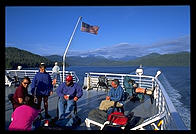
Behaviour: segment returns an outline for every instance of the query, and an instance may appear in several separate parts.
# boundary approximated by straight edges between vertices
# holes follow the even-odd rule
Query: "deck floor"
[[[83,90],[83,95],[79,100],[77,103],[77,109],[78,115],[81,119],[82,121],[81,125],[76,129],[79,130],[92,130],[90,129],[92,128],[87,128],[85,125],[85,120],[88,116],[88,113],[93,109],[98,108],[101,101],[105,99],[106,93],[105,91],[87,90],[89,91]],[[139,116],[145,119],[153,115],[156,111],[154,107],[154,105],[151,105],[150,100],[148,96],[145,96],[145,99],[143,103],[141,103],[138,101],[134,102],[130,101],[127,101],[124,107],[125,109],[125,115],[131,111],[133,111],[135,116]],[[16,92],[14,87],[6,87],[5,104],[5,129],[7,130],[11,121],[10,122],[12,111],[12,106],[10,102],[9,102],[7,98],[8,94]],[[57,105],[58,96],[57,95],[55,91],[53,95],[49,97],[49,102],[48,100],[49,106],[49,113],[52,117],[56,117]],[[96,128],[97,127],[93,128],[92,129],[96,129]],[[43,103],[42,106],[43,108]]]

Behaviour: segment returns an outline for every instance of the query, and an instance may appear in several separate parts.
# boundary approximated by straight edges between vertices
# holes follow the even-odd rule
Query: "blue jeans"
[[[65,100],[64,97],[60,97],[58,103],[59,118],[60,119],[64,119],[65,118],[72,112],[74,104],[75,103],[73,99],[71,100]]]
[[[51,74],[53,75],[53,79],[56,79],[57,84],[59,81],[59,85],[61,83],[60,80],[60,74],[56,73]]]

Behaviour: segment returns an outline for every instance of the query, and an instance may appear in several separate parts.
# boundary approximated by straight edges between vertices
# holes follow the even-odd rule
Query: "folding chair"
[[[9,94],[8,96],[8,100],[11,102],[13,109],[14,112],[14,104],[15,102],[13,98],[14,94]]]
[[[97,89],[98,91],[98,88],[102,87],[101,88],[101,89],[104,88],[108,89],[107,80],[108,79],[104,76],[99,76],[98,78]]]
[[[110,121],[105,121],[104,123],[98,122],[88,118],[86,118],[85,121],[86,127],[90,127],[90,124],[93,124],[100,127],[100,130],[102,130],[106,124],[110,124]],[[113,110],[111,111],[114,111],[116,109],[124,114],[124,105],[121,106],[123,107],[117,107],[117,102],[118,102],[117,100],[114,104]],[[124,92],[123,98],[124,96],[123,100],[124,98],[123,102],[124,100],[125,102],[128,97],[127,93],[128,94],[127,92]]]

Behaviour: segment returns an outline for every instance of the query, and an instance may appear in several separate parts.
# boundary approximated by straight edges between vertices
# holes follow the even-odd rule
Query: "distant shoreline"
[[[111,67],[115,67],[138,66],[141,64],[144,66],[154,67],[155,66],[190,66],[190,52],[178,52],[180,53],[170,54],[164,54],[162,55],[157,53],[153,53],[134,59],[126,61],[122,60],[118,60],[108,59],[102,56],[89,56],[85,57],[75,56],[71,56],[66,58],[66,67],[73,66],[84,66],[89,67],[93,66],[98,67],[106,66]],[[6,63],[6,69],[16,69],[19,65],[23,67],[24,68],[34,68],[38,67],[41,62],[45,63],[47,67],[53,67],[55,62],[57,61],[59,66],[62,66],[62,56],[54,55],[56,56],[42,56],[31,53],[27,51],[12,47],[6,47],[6,60],[5,65]]]

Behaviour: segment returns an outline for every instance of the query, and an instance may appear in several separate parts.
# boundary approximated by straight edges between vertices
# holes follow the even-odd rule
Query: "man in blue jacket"
[[[114,79],[111,84],[112,87],[108,93],[107,97],[106,95],[106,100],[108,100],[116,102],[116,101],[123,105],[123,99],[124,91],[122,87],[120,86],[119,81],[118,79]],[[109,108],[107,112],[108,115],[111,113],[113,108]]]
[[[74,83],[73,81],[73,77],[71,75],[67,75],[69,76],[66,76],[66,82],[62,83],[56,90],[57,95],[59,96],[58,107],[59,115],[59,119],[62,119],[67,117],[67,115],[68,115],[72,112],[74,104],[83,94],[82,88],[81,87],[78,83]]]
[[[37,100],[37,104],[38,104],[40,109],[41,109],[41,105],[42,99],[43,97],[44,104],[45,114],[45,118],[49,118],[51,117],[48,113],[48,96],[52,95],[53,93],[53,89],[52,80],[50,76],[45,70],[46,67],[44,63],[41,63],[39,68],[39,72],[34,76],[31,87],[31,91],[32,95],[36,96]]]
[[[123,101],[123,94],[124,90],[123,89],[120,85],[118,79],[114,79],[111,84],[112,87],[108,93],[107,97],[106,95],[106,100],[116,101],[121,102]]]

